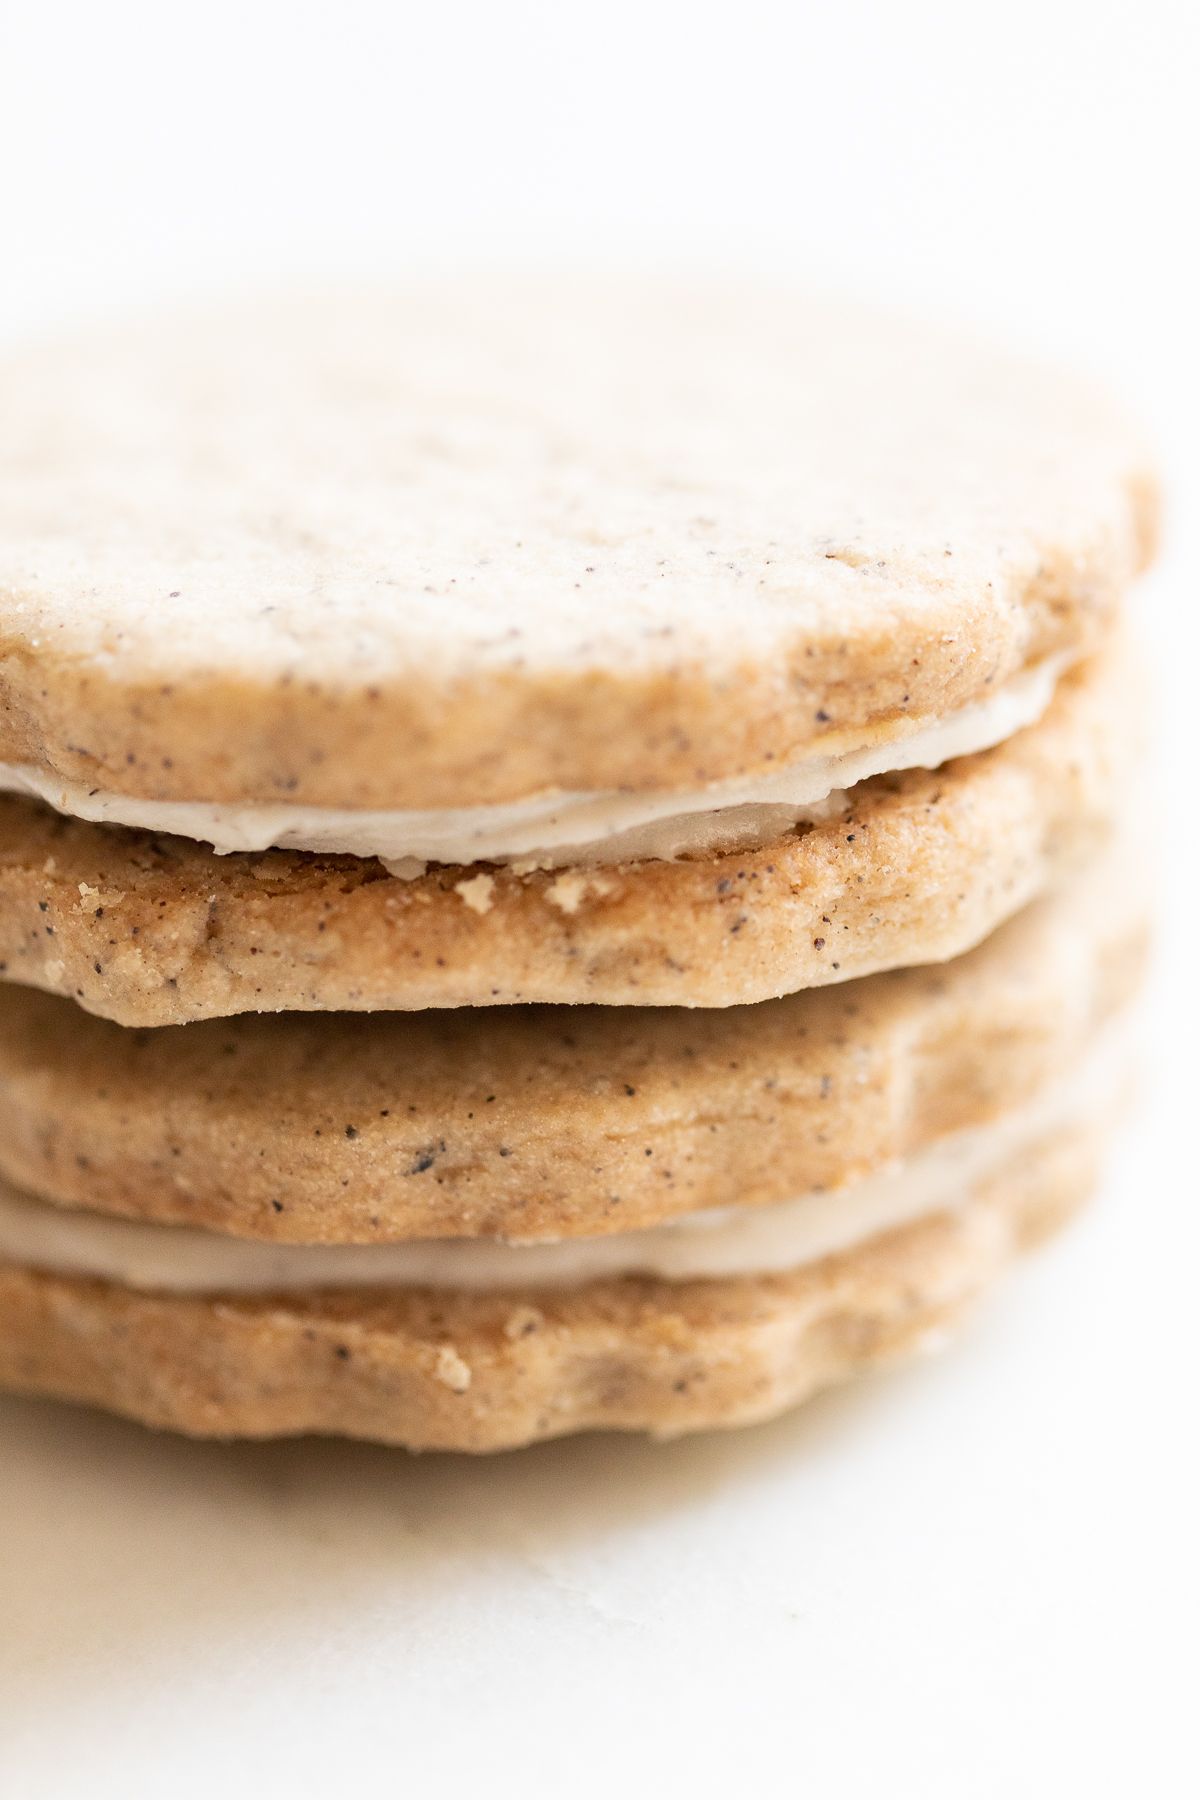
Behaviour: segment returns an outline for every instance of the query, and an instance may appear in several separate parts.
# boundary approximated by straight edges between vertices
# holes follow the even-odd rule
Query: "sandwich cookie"
[[[0,1261],[0,1383],[16,1390],[101,1405],[146,1423],[197,1435],[264,1437],[322,1431],[420,1448],[495,1451],[583,1429],[638,1429],[664,1436],[767,1419],[829,1385],[942,1342],[967,1305],[1017,1253],[1056,1229],[1085,1198],[1094,1180],[1115,1094],[1104,1088],[1102,1101],[1060,1121],[957,1189],[952,1205],[937,1191],[925,1217],[785,1272],[671,1281],[633,1275],[596,1280],[574,1289],[528,1285],[481,1292],[427,1287],[184,1295]]]
[[[536,1001],[728,1006],[965,950],[1079,861],[1108,823],[1131,710],[1126,664],[1110,649],[1116,604],[1154,540],[1155,486],[1137,435],[1087,386],[911,324],[757,292],[552,284],[294,301],[212,312],[42,347],[0,372],[0,971],[127,1024],[161,1024],[254,1010],[407,1009]]]
[[[897,972],[752,1008],[703,1013],[586,1009],[371,1019],[258,1019],[131,1034],[36,992],[5,994],[0,1091],[0,1378],[13,1387],[89,1400],[189,1432],[243,1435],[327,1429],[420,1447],[494,1449],[593,1425],[670,1432],[764,1417],[824,1385],[929,1341],[1021,1246],[1043,1234],[1080,1200],[1127,1075],[1119,1024],[1142,965],[1145,917],[1123,858],[1025,912],[976,951],[940,969]]]
[[[550,1002],[727,1007],[898,966],[942,960],[969,948],[1020,907],[1067,876],[1106,841],[1126,810],[1130,768],[1139,754],[1142,722],[1123,647],[1116,642],[1061,678],[1047,715],[1000,746],[941,767],[873,777],[848,792],[826,818],[793,826],[764,844],[685,858],[547,871],[432,867],[414,876],[392,874],[376,859],[280,850],[219,856],[191,841],[69,818],[29,800],[0,794],[0,976],[71,996],[82,1007],[127,1025],[161,1025],[251,1011],[376,1010]]]

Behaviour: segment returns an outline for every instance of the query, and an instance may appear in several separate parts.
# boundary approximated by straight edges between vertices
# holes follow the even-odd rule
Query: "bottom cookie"
[[[647,1430],[661,1437],[764,1420],[843,1380],[928,1346],[1009,1260],[1067,1218],[1091,1188],[1103,1137],[1093,1118],[1048,1132],[976,1183],[958,1205],[786,1274],[675,1282],[627,1277],[571,1289],[465,1293],[410,1289],[221,1298],[149,1294],[111,1283],[0,1265],[0,1384],[13,1390],[97,1404],[148,1424],[200,1436],[253,1437],[329,1432],[422,1449],[494,1451],[587,1429]]]

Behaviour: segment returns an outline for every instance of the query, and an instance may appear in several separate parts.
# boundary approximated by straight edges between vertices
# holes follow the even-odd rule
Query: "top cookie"
[[[470,807],[566,792],[692,788],[754,774],[779,761],[885,743],[966,705],[1047,657],[1080,655],[1096,642],[1153,537],[1154,485],[1140,441],[1103,399],[1078,382],[905,322],[760,291],[545,283],[287,299],[151,321],[33,348],[0,370],[0,761],[141,800],[374,808]]]

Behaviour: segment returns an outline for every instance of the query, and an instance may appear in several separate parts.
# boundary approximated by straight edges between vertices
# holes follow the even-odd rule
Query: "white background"
[[[138,300],[296,274],[477,262],[688,263],[793,273],[968,319],[1090,365],[1130,396],[1156,434],[1173,490],[1168,558],[1138,601],[1156,661],[1161,707],[1157,780],[1163,918],[1143,1106],[1093,1214],[989,1300],[953,1354],[833,1397],[771,1427],[670,1446],[590,1439],[476,1464],[319,1443],[233,1448],[157,1440],[117,1421],[16,1401],[0,1403],[0,1791],[6,1800],[155,1795],[775,1793],[827,1796],[1173,1795],[1195,1790],[1197,1291],[1195,848],[1197,529],[1197,36],[1191,4],[841,0],[818,4],[363,4],[33,4],[0,6],[0,335]]]

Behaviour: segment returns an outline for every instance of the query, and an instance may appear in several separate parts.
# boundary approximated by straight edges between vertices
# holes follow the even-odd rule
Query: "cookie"
[[[250,1011],[386,1010],[534,1002],[717,1007],[747,1003],[896,966],[942,960],[972,947],[1003,920],[1066,876],[1103,842],[1125,808],[1126,779],[1140,743],[1141,698],[1120,639],[1062,677],[1045,717],[991,750],[955,759],[937,770],[880,775],[862,782],[824,820],[790,827],[765,844],[723,853],[561,871],[433,867],[404,880],[373,859],[276,850],[218,856],[201,844],[62,817],[31,799],[0,796],[0,976],[73,997],[85,1008],[128,1025],[159,1025]]]
[[[1112,638],[1119,601],[1154,546],[1157,489],[1138,434],[1086,384],[900,319],[761,290],[551,282],[286,298],[143,321],[30,349],[0,369],[0,976],[51,989],[124,1024],[164,1024],[249,1011],[411,1009],[524,1002],[728,1006],[964,951],[1095,845],[1137,686]]]
[[[754,1006],[723,1009],[524,1008],[389,1015],[252,1017],[133,1032],[28,988],[0,987],[0,1174],[16,1186],[65,1206],[285,1243],[380,1243],[401,1238],[498,1236],[525,1240],[627,1233],[718,1206],[759,1207],[846,1183],[1020,1105],[1076,1058],[1134,991],[1144,960],[1146,911],[1134,856],[1124,844],[961,958],[941,967],[903,970]]]

